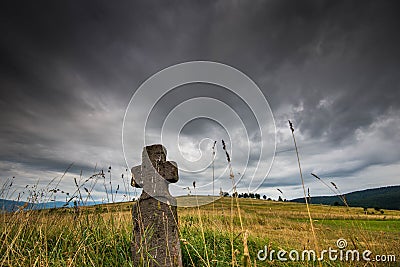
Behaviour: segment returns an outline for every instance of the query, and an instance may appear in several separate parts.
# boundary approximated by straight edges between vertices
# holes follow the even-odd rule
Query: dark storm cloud
[[[244,72],[258,84],[274,111],[278,132],[278,151],[292,150],[287,132],[287,119],[293,119],[304,157],[320,153],[327,157],[323,170],[330,174],[345,175],[355,174],[371,165],[394,164],[400,160],[398,153],[389,153],[390,157],[375,156],[397,142],[394,137],[398,135],[395,117],[399,114],[400,78],[399,4],[395,1],[174,1],[83,1],[8,1],[1,4],[0,13],[0,120],[0,160],[62,171],[70,162],[79,162],[81,169],[90,169],[96,164],[123,164],[120,140],[121,126],[125,108],[134,90],[152,74],[170,65],[191,60],[210,60],[229,64]],[[152,123],[157,127],[174,105],[192,96],[212,96],[229,104],[242,116],[247,127],[257,143],[256,124],[248,109],[236,98],[207,86],[194,85],[185,93],[181,87],[162,98],[154,110]],[[329,169],[329,152],[339,147],[353,159],[364,158],[354,166],[337,170]],[[204,122],[185,130],[183,134],[194,139],[206,133],[211,124]],[[292,175],[291,162],[286,152],[277,155],[277,166],[285,168]],[[338,163],[346,155],[338,153],[331,159]],[[356,148],[368,153],[352,153]],[[374,142],[374,149],[369,149],[368,142]],[[290,180],[281,183],[287,185],[296,183]],[[307,163],[311,169],[312,162]]]
[[[241,98],[233,92],[228,89],[215,85],[203,83],[195,83],[178,87],[170,91],[161,98],[155,105],[148,118],[148,127],[155,128],[160,128],[168,115],[176,106],[186,101],[196,98],[205,97],[209,97],[220,101],[221,105],[225,104],[232,108],[246,128],[250,131],[249,135],[253,132],[257,132],[257,128],[260,128],[250,106]],[[204,136],[210,125],[205,119],[201,126],[193,128],[190,127],[182,134],[194,136],[196,135],[200,136]],[[214,118],[210,118],[211,122]],[[216,136],[215,138],[220,139]]]
[[[391,2],[380,3],[376,1],[368,2],[343,1],[311,1],[291,2],[282,1],[272,3],[267,1],[255,6],[253,2],[242,5],[228,7],[229,11],[216,26],[216,45],[220,47],[218,51],[231,56],[235,66],[245,66],[246,71],[261,85],[272,106],[276,111],[283,104],[302,105],[304,112],[298,113],[295,118],[301,129],[312,137],[320,137],[325,134],[338,141],[350,137],[358,127],[367,126],[379,115],[384,114],[391,106],[398,108],[399,84],[398,66],[400,54],[398,49],[400,42],[397,31],[400,22],[396,13],[399,9],[397,3]],[[334,98],[331,106],[319,106],[320,100]],[[221,34],[223,25],[226,34]]]
[[[347,1],[332,8],[317,22],[319,29],[300,50],[306,51],[307,57],[299,64],[286,67],[280,79],[289,78],[289,81],[281,81],[283,86],[276,86],[280,98],[288,98],[293,104],[297,102],[302,108],[295,118],[299,124],[300,130],[307,133],[311,137],[320,137],[327,134],[330,139],[338,142],[352,137],[356,129],[370,125],[378,116],[384,114],[392,108],[399,109],[399,88],[400,82],[398,72],[400,54],[398,48],[400,39],[396,33],[399,23],[395,10],[399,10],[398,5],[391,2],[380,3],[377,1],[360,3]],[[279,103],[287,101],[283,99]]]

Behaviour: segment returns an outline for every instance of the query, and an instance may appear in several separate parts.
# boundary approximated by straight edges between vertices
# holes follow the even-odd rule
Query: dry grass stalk
[[[305,201],[307,209],[307,211],[310,223],[311,229],[313,235],[314,243],[317,252],[320,252],[317,239],[313,223],[313,221],[310,210],[308,200],[304,183],[300,161],[297,144],[296,141],[294,134],[294,130],[292,122],[289,119],[289,125],[292,135],[295,147],[298,165],[300,174],[301,180],[304,196]],[[319,265],[322,267],[322,265],[320,261],[319,260]]]

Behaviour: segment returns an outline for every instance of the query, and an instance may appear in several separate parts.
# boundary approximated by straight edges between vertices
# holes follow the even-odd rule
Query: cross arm
[[[131,169],[132,177],[131,182],[131,186],[138,188],[142,188],[143,187],[142,171],[142,166],[140,165],[138,166],[136,166]]]

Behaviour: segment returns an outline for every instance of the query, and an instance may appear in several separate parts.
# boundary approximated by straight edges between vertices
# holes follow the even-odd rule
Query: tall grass
[[[244,250],[243,259],[243,266],[251,266],[249,253],[248,255],[247,238],[248,233],[243,226],[243,222],[241,214],[240,205],[238,199],[238,195],[236,187],[235,178],[231,162],[231,158],[229,153],[226,147],[224,140],[222,140],[222,144],[224,152],[225,152],[229,170],[229,177],[232,183],[232,189],[231,208],[230,206],[231,214],[230,213],[231,221],[231,245],[232,257],[231,261],[232,267],[236,266],[237,264],[235,249],[234,244],[235,233],[233,228],[234,212],[234,199],[236,205],[237,211],[237,215],[239,219],[241,229],[239,235],[244,235],[242,240],[243,244],[243,252]]]
[[[25,211],[1,214],[0,231],[1,238],[0,259],[0,266],[131,266],[130,251],[132,230],[131,212],[132,202],[128,203],[105,204],[89,207],[82,207],[77,215],[73,208]],[[241,235],[241,226],[238,216],[234,217],[232,226],[230,216],[222,215],[222,211],[230,210],[231,198],[226,197],[215,202],[215,212],[211,204],[197,208],[178,208],[179,226],[184,266],[232,266],[232,252],[236,258],[244,258],[247,253]],[[281,262],[276,260],[257,261],[257,252],[266,246],[277,251],[282,248],[288,250],[310,248],[309,238],[308,216],[302,204],[261,200],[239,199],[243,221],[243,226],[248,232],[246,245],[249,257],[256,261],[258,266],[305,266],[308,262]],[[393,253],[398,255],[400,244],[398,237],[400,226],[400,211],[386,211],[384,220],[382,215],[365,215],[362,208],[335,207],[319,205],[310,205],[319,239],[322,248],[334,247],[337,239],[341,237],[349,240],[349,246],[354,247],[351,240],[355,232],[358,240],[353,240],[358,249],[369,249],[375,253],[386,254]],[[338,262],[334,266],[358,266],[355,262],[345,263]],[[232,231],[235,232],[232,251],[231,236]],[[212,255],[214,254],[213,260],[207,261],[206,255]],[[329,261],[324,261],[323,266],[332,266]],[[244,261],[235,263],[239,266],[245,266]],[[212,248],[215,235],[216,249]],[[199,228],[201,217],[203,228]],[[351,221],[356,221],[358,225],[353,225]],[[365,241],[361,236],[368,236]]]
[[[36,210],[7,214],[3,214],[0,229],[2,238],[0,266],[118,266],[131,266],[130,261],[131,220],[129,214],[116,210],[87,210],[76,216],[74,210],[69,208],[64,208],[55,210]]]
[[[250,199],[238,199],[231,160],[224,141],[223,146],[230,172],[229,177],[232,182],[232,197],[224,197],[208,205],[178,209],[179,230],[184,266],[313,266],[317,264],[324,266],[359,266],[357,262],[287,262],[277,260],[276,255],[271,259],[261,261],[257,259],[258,252],[266,247],[270,250],[314,249],[334,247],[337,238],[346,238],[351,249],[368,249],[377,254],[397,254],[400,249],[400,211],[386,211],[384,215],[366,215],[361,208],[322,206],[308,203],[293,126],[290,124],[294,142],[306,204],[306,211],[303,204]],[[0,189],[0,197],[19,200],[26,199],[31,205],[55,199],[60,194],[65,200],[65,207],[56,209],[36,210],[28,210],[28,203],[11,212],[0,214],[0,266],[132,266],[131,253],[132,227],[132,202],[114,203],[121,187],[112,187],[111,167],[108,178],[102,169],[85,179],[81,173],[74,181],[75,189],[69,193],[59,187],[61,181],[72,165],[66,169],[61,178],[55,178],[43,188],[39,188],[39,184],[27,185],[24,192],[18,194],[14,188],[15,178],[7,179]],[[90,200],[94,201],[93,192],[96,184],[103,183],[109,203],[92,206],[83,206]],[[125,174],[121,176],[125,192],[123,200],[130,199],[128,169]],[[335,183],[333,188],[318,176],[312,175],[327,185],[346,205],[345,198]],[[193,184],[195,196],[191,197],[198,203],[203,202],[196,192],[195,184]],[[215,142],[212,151],[214,161],[215,153]]]
[[[306,203],[307,211],[309,219],[311,230],[313,237],[315,248],[318,253],[320,251],[314,227],[309,205],[308,200],[308,196],[307,198],[305,187],[304,180],[301,167],[299,153],[298,154],[298,149],[294,133],[294,130],[293,125],[289,119],[289,127],[291,131],[296,153],[299,170],[300,174],[301,182],[303,190],[305,202]],[[319,261],[319,265],[322,266],[320,262]]]

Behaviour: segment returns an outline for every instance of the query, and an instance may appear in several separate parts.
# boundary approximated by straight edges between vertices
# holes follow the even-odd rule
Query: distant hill
[[[352,192],[345,194],[345,198],[349,206],[355,207],[376,208],[385,209],[400,210],[400,186],[390,186],[388,187],[384,187]],[[336,196],[319,196],[315,197],[311,197],[311,204],[340,205],[344,205],[342,201]],[[304,198],[298,198],[290,201],[295,202],[303,203],[305,202]]]
[[[16,211],[21,207],[25,207],[23,206],[27,203],[22,201],[17,201],[2,199],[0,199],[0,212],[2,211],[11,212]],[[57,202],[37,203],[28,203],[24,209],[28,210],[29,209],[47,209],[65,207],[65,202],[61,201],[55,201]],[[86,204],[85,202],[85,206],[93,205],[96,203],[91,202],[87,202]],[[68,206],[69,207],[73,207],[73,202],[70,202]]]
[[[3,199],[0,199],[0,209],[1,211],[5,211],[9,212],[18,210],[18,207],[24,206],[25,202],[19,201],[15,201]]]

